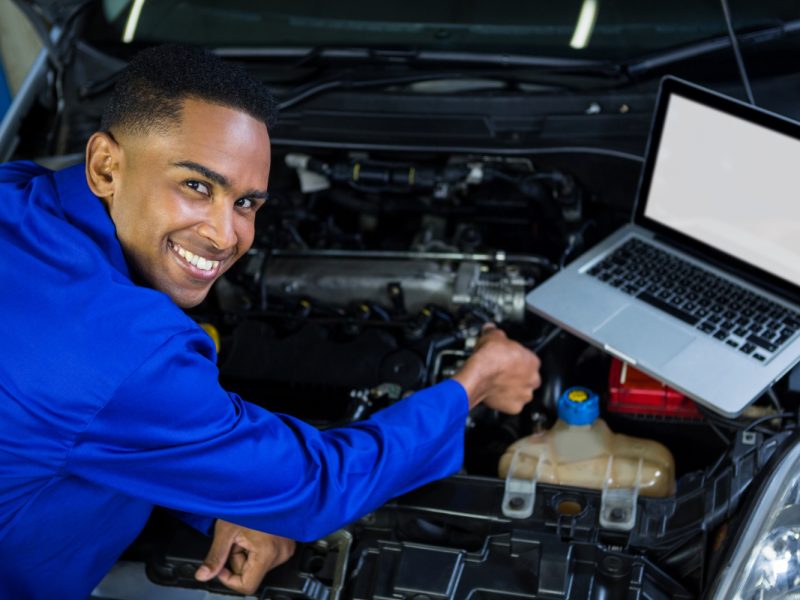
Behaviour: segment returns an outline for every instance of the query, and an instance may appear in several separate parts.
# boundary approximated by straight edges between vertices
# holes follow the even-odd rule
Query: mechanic
[[[289,558],[296,540],[316,540],[411,489],[454,472],[462,465],[464,423],[469,409],[482,402],[502,412],[518,413],[539,384],[539,358],[493,327],[484,332],[472,356],[454,378],[419,392],[350,427],[323,431],[249,403],[219,387],[214,343],[182,310],[201,303],[214,282],[252,246],[256,211],[265,202],[270,161],[269,131],[275,104],[260,83],[202,50],[166,45],[139,53],[120,76],[98,132],[86,144],[85,163],[55,173],[27,161],[0,166],[0,253],[2,336],[0,355],[0,598],[86,598],[145,524],[154,505],[166,507],[214,538],[209,554],[196,576],[201,582],[216,577],[233,590],[251,594],[269,569]]]

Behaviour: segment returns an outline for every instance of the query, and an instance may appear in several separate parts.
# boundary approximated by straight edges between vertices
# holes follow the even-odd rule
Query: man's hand
[[[273,568],[285,562],[295,551],[295,542],[289,539],[246,528],[218,519],[215,524],[214,538],[210,549],[202,565],[195,574],[196,579],[204,582],[216,577],[228,588],[247,595],[252,594],[256,591],[266,573]]]
[[[507,338],[504,332],[492,325],[486,325],[473,353],[454,378],[466,388],[471,408],[482,402],[492,408],[508,414],[518,414],[532,398],[533,392],[541,383],[539,371],[540,361],[536,355],[518,343]]]

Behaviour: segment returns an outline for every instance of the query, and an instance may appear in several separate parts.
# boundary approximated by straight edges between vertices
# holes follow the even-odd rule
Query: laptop
[[[661,84],[631,222],[531,291],[526,298],[527,308],[689,396],[700,404],[729,417],[737,416],[794,366],[800,354],[800,124],[785,118],[675,78],[666,77]]]

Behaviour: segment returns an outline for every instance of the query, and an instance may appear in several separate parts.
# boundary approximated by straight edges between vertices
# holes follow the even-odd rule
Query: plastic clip
[[[534,477],[530,479],[516,476],[519,459],[522,453],[521,449],[517,449],[513,455],[505,482],[505,489],[502,504],[502,511],[505,516],[516,519],[524,519],[530,517],[533,513],[536,494],[536,489],[543,457],[538,457]]]
[[[623,531],[631,531],[636,523],[637,511],[637,503],[641,482],[643,459],[639,458],[634,486],[623,488],[611,488],[612,476],[613,455],[609,455],[601,497],[601,505],[599,519],[601,527],[608,529]]]

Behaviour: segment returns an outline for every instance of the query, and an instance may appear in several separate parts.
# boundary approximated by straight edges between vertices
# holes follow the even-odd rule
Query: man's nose
[[[225,203],[221,202],[216,202],[210,206],[207,214],[201,225],[199,232],[212,244],[215,249],[222,250],[227,250],[235,246],[237,242],[237,238],[234,226],[234,211],[233,206],[229,206]]]

